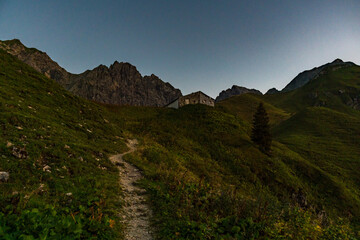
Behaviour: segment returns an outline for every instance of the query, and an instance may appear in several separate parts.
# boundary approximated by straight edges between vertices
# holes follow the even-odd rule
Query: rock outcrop
[[[9,176],[10,176],[8,172],[0,172],[0,182],[7,182],[9,178]]]
[[[258,90],[254,89],[250,89],[243,87],[235,85],[233,85],[232,88],[230,88],[221,92],[220,93],[218,97],[216,97],[215,101],[218,102],[236,95],[242,95],[240,94],[250,93],[262,95],[262,93]]]
[[[337,59],[332,62],[313,69],[305,71],[297,75],[289,84],[285,86],[286,87],[280,91],[285,92],[286,92],[294,90],[303,86],[311,80],[316,78],[324,72],[322,71],[324,71],[330,67],[337,67],[354,66],[355,64],[351,62],[343,62],[341,59]]]
[[[171,84],[163,82],[161,79],[154,75],[148,76],[141,76],[136,67],[128,63],[120,63],[116,61],[109,67],[101,65],[92,70],[88,70],[80,74],[73,74],[68,72],[60,66],[45,53],[33,48],[26,48],[18,39],[6,41],[0,41],[0,48],[15,56],[38,71],[44,74],[48,77],[55,80],[66,89],[77,95],[87,99],[103,103],[124,105],[147,106],[163,106],[182,95],[180,90],[174,88]]]

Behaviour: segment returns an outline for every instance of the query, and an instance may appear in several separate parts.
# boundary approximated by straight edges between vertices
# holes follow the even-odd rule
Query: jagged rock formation
[[[271,94],[275,94],[279,92],[281,92],[275,88],[272,88],[268,90],[265,94],[266,95]]]
[[[337,59],[332,62],[321,66],[316,68],[316,67],[311,70],[308,70],[301,73],[296,76],[289,84],[285,86],[286,87],[280,91],[285,92],[286,92],[294,90],[303,86],[311,80],[316,78],[323,73],[323,71],[327,69],[329,67],[335,67],[333,66],[339,67],[350,66],[354,66],[355,64],[351,62],[344,62],[340,59]]]
[[[45,53],[33,48],[26,48],[18,39],[6,41],[0,41],[0,48],[15,56],[38,71],[53,79],[68,90],[81,97],[103,103],[126,105],[145,106],[163,106],[174,100],[182,95],[180,90],[174,88],[171,84],[163,82],[161,79],[154,75],[142,77],[134,65],[127,63],[120,63],[116,61],[109,67],[101,65],[92,70],[88,70],[80,74],[73,74],[68,72],[60,66]]]
[[[220,93],[218,97],[216,97],[215,101],[218,102],[236,95],[242,95],[240,94],[250,93],[262,95],[262,93],[258,90],[254,89],[250,89],[243,87],[235,85],[233,85],[232,88],[230,88],[221,92]]]
[[[103,103],[122,104],[140,106],[163,106],[182,95],[181,94],[180,90],[174,88],[169,83],[165,83],[155,75],[141,77],[143,76],[137,71],[136,67],[128,63],[120,63],[116,61],[109,68],[103,65],[98,66],[92,70],[89,70],[81,74],[72,76],[72,80],[73,84],[69,87],[69,90],[79,96],[92,100]]]

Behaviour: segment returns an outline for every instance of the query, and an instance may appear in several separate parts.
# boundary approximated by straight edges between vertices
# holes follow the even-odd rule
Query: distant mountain
[[[275,88],[272,88],[268,90],[265,94],[266,95],[270,94],[274,94],[280,92],[280,91]]]
[[[115,61],[109,68],[103,65],[101,65],[93,69],[77,75],[72,75],[72,84],[68,89],[75,94],[91,100],[104,103],[119,104],[123,104],[137,106],[163,106],[182,95],[180,90],[174,88],[171,84],[163,82],[161,79],[154,75],[142,77],[136,68],[136,67],[128,63],[119,62]]]
[[[323,70],[327,69],[326,68],[335,66],[339,67],[350,66],[354,66],[355,64],[351,62],[344,62],[340,59],[337,59],[332,62],[321,66],[316,68],[316,67],[311,70],[308,70],[301,73],[296,76],[289,84],[285,86],[286,87],[280,91],[284,92],[288,92],[303,86],[311,80],[314,79],[323,74]]]
[[[215,101],[218,102],[231,97],[234,96],[243,94],[247,93],[251,93],[261,95],[263,94],[258,90],[254,89],[250,89],[243,87],[235,85],[233,85],[232,88],[230,88],[221,92],[220,93],[218,97],[216,97]]]
[[[45,53],[33,48],[28,48],[22,44],[18,39],[6,41],[0,41],[0,47],[6,51],[32,67],[39,72],[56,81],[66,89],[81,97],[98,102],[112,104],[143,106],[163,106],[182,95],[180,90],[174,88],[171,84],[163,82],[161,79],[154,75],[142,77],[134,65],[127,63],[120,63],[116,61],[109,68],[103,65],[97,67],[80,74],[73,74],[68,72],[54,61]]]

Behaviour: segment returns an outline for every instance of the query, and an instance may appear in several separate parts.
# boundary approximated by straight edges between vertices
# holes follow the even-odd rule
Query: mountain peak
[[[355,64],[351,62],[345,62],[338,58],[333,61],[333,62],[325,64],[321,66],[313,68],[314,69],[304,71],[299,74],[287,85],[280,91],[285,92],[287,92],[301,87],[308,83],[310,80],[314,79],[318,76],[320,75],[327,69],[334,66],[339,67],[354,66]]]
[[[232,87],[226,90],[223,90],[216,99],[215,101],[218,102],[225,99],[229,98],[236,95],[242,95],[240,94],[250,93],[262,95],[262,94],[259,90],[253,89],[249,89],[241,86],[233,85]]]
[[[9,45],[10,44],[18,44],[23,45],[23,44],[20,40],[15,38],[16,39],[9,40],[5,40],[0,42],[4,42],[4,43]]]
[[[143,76],[145,77],[156,78],[160,78],[154,74],[149,75],[151,76]]]
[[[340,59],[338,58],[334,60],[331,64],[338,64],[345,63]]]
[[[280,92],[280,91],[275,88],[272,88],[268,90],[265,94],[265,95],[274,94]]]
[[[117,60],[111,65],[110,65],[109,69],[124,69],[122,68],[130,69],[134,69],[132,70],[137,71],[137,68],[135,66],[128,62],[118,62]]]
[[[27,53],[32,53],[37,52],[43,54],[45,53],[35,48],[29,48],[24,45],[20,40],[15,38],[16,39],[8,40],[0,40],[0,48],[3,49],[8,52],[11,52],[12,55],[17,55],[20,53],[24,54]]]

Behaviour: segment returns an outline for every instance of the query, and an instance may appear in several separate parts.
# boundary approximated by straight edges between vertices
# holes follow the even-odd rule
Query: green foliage
[[[320,240],[331,239],[354,240],[358,238],[353,232],[350,227],[348,223],[344,223],[340,218],[337,222],[327,225],[322,223],[320,218],[316,217],[315,213],[309,210],[305,211],[299,208],[285,208],[285,210],[275,218],[273,223],[265,229],[266,235],[272,239],[295,239],[299,240],[312,239],[322,239]]]
[[[4,214],[0,212],[0,237],[3,239],[92,239],[96,238],[105,239],[111,239],[115,237],[115,234],[108,229],[112,221],[107,217],[102,217],[101,208],[85,207],[80,205],[78,210],[74,212],[67,208],[63,209],[57,206],[48,205],[41,209],[33,208],[30,210],[24,210],[19,213]],[[58,212],[59,208],[63,212]]]
[[[0,239],[78,239],[82,238],[103,239],[112,239],[119,235],[121,227],[117,218],[116,209],[121,207],[118,191],[118,173],[116,167],[111,164],[108,158],[108,154],[126,150],[124,142],[120,138],[123,134],[121,120],[116,118],[109,112],[97,105],[74,96],[65,90],[56,83],[4,52],[0,50],[0,171],[10,172],[9,182],[0,183]]]

